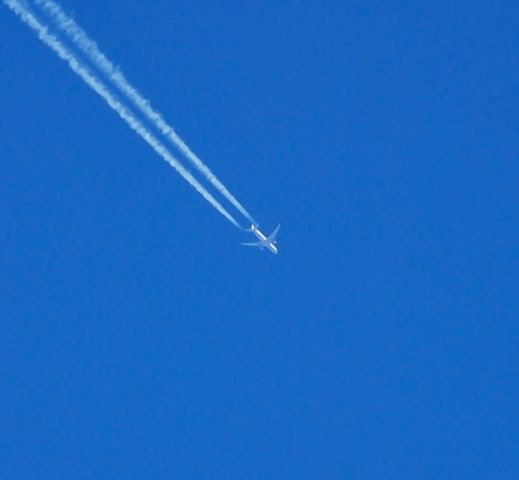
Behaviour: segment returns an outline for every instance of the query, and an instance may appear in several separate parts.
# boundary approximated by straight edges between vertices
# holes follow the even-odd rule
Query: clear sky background
[[[269,232],[280,222],[279,256],[238,245],[251,240],[220,216],[132,131],[3,5],[0,9],[0,159],[0,478],[5,479],[334,479],[519,478],[517,218],[518,202],[517,82],[518,2],[415,1],[197,2],[118,0],[62,1],[64,6]]]

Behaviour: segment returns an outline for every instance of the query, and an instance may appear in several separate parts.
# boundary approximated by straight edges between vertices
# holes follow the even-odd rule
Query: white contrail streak
[[[49,33],[47,27],[40,22],[24,5],[17,0],[3,0],[5,5],[20,17],[22,21],[32,29],[37,34],[41,41],[54,51],[61,59],[68,63],[69,67],[89,86],[104,99],[111,108],[140,136],[189,183],[218,211],[233,224],[238,228],[242,229],[234,218],[220,204],[171,154],[144,126],[127,107],[126,107],[100,82],[98,78],[82,65],[69,49],[60,42],[56,37]]]
[[[81,50],[96,66],[104,74],[117,86],[154,125],[157,129],[175,145],[196,167],[218,191],[252,223],[257,223],[241,204],[227,189],[201,160],[191,150],[168,123],[164,119],[161,114],[156,111],[137,89],[130,84],[125,77],[100,50],[97,45],[75,21],[69,17],[57,3],[51,0],[35,0],[35,3],[43,9],[55,22],[58,27],[67,34],[77,48]]]

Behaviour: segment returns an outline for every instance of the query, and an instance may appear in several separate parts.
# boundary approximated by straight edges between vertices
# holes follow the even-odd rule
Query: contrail
[[[103,84],[98,78],[82,65],[69,49],[65,46],[53,35],[48,32],[48,28],[44,25],[22,4],[17,0],[3,0],[5,5],[20,17],[22,21],[32,29],[37,34],[41,41],[54,51],[61,59],[65,61],[74,72],[90,87],[104,99],[107,103],[128,125],[133,130],[140,136],[189,183],[218,211],[233,224],[238,228],[243,229],[236,221],[224,208],[171,154],[159,141],[156,137],[151,134],[129,109],[122,104]]]
[[[69,17],[57,3],[51,0],[35,0],[36,4],[42,8],[55,22],[58,27],[68,35],[76,47],[82,51],[96,66],[104,74],[117,86],[154,125],[157,129],[173,143],[196,167],[219,192],[252,223],[257,223],[241,204],[227,189],[212,172],[191,150],[168,123],[164,119],[160,113],[153,109],[148,100],[144,98],[140,92],[129,83],[125,77],[100,50],[97,45],[75,21]]]

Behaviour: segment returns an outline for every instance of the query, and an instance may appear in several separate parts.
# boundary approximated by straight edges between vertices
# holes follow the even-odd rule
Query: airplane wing
[[[273,242],[280,228],[280,223],[273,232],[269,235],[268,240],[271,242]]]
[[[241,243],[241,245],[246,246],[254,247],[258,247],[262,246],[262,242],[254,242],[250,243]]]

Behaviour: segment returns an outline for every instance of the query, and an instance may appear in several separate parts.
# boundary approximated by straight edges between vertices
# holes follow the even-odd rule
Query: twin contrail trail
[[[106,75],[149,120],[155,127],[183,153],[218,191],[239,211],[252,223],[256,223],[244,207],[227,189],[210,170],[192,151],[174,130],[143,96],[140,92],[129,83],[122,72],[102,53],[97,45],[75,21],[67,15],[57,3],[51,0],[35,0],[36,4],[42,8],[54,21],[59,28],[68,35],[76,47],[84,53],[104,75]]]
[[[49,32],[47,27],[19,0],[3,0],[5,5],[18,15],[22,21],[34,31],[40,39],[44,43],[69,65],[72,71],[78,75],[85,83],[104,99],[109,106],[140,136],[189,183],[220,213],[238,228],[242,229],[237,222],[227,211],[192,175],[142,123],[87,67],[83,65],[73,53],[57,38]],[[147,101],[138,94],[134,101],[144,113],[157,115],[160,120],[162,118],[152,110]],[[52,2],[42,2],[37,0],[37,3],[50,8],[57,5]],[[126,82],[122,82],[131,92],[136,91]],[[177,138],[172,129],[162,120],[166,128]],[[112,67],[114,76],[117,71]],[[187,146],[185,148],[190,151]]]

